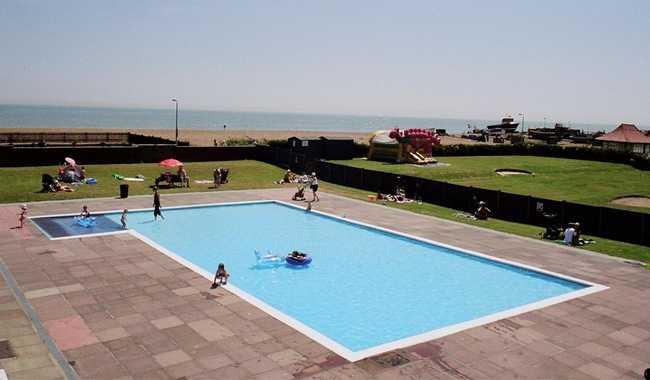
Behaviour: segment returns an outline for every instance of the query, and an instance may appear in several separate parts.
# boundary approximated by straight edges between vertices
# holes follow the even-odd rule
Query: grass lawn
[[[125,164],[121,165],[86,165],[88,175],[98,180],[98,185],[81,185],[77,191],[70,193],[39,193],[40,187],[41,173],[56,173],[56,167],[0,168],[0,174],[5,180],[0,183],[0,203],[25,202],[119,196],[119,183],[125,183],[112,178],[112,173],[118,173],[125,176],[143,175],[148,179],[144,182],[129,182],[131,195],[151,194],[150,186],[154,178],[162,171],[156,164]],[[212,179],[212,169],[220,166],[229,168],[231,182],[219,190],[229,190],[281,187],[272,183],[282,177],[284,170],[275,166],[256,161],[240,161],[187,163],[186,167],[192,179]],[[425,203],[397,204],[388,202],[385,206],[399,208],[418,213],[480,226],[517,235],[538,238],[543,228],[493,219],[486,221],[474,221],[455,217],[456,210]],[[585,246],[588,250],[650,263],[650,251],[647,247],[604,239],[596,237],[597,244]],[[361,190],[321,182],[322,190],[328,192],[367,201],[368,192]],[[215,191],[208,188],[212,185],[199,185],[193,183],[191,188],[162,189],[162,193],[175,192]]]
[[[80,185],[75,192],[40,193],[41,185],[41,174],[48,173],[55,176],[57,172],[57,166],[9,168],[0,168],[0,176],[5,179],[0,182],[0,203],[23,202],[119,196],[119,184],[129,183],[129,195],[152,194],[150,186],[154,184],[154,180],[164,169],[153,163],[140,164],[85,165],[87,176],[95,178],[99,182],[95,185]],[[210,191],[211,184],[195,184],[193,180],[212,180],[214,168],[225,167],[230,169],[228,178],[231,182],[220,188],[227,190],[273,187],[273,182],[283,177],[284,170],[275,166],[256,161],[244,160],[242,161],[186,163],[185,167],[192,180],[191,188],[179,188],[161,189],[161,193],[183,192]],[[141,173],[146,178],[144,182],[118,181],[112,177],[112,173],[118,173],[126,177],[133,177]]]
[[[388,207],[392,207],[417,213],[454,221],[512,234],[536,239],[540,239],[540,234],[544,228],[535,226],[510,222],[492,218],[482,221],[456,217],[458,210],[427,203],[420,204],[416,203],[399,204],[392,202],[383,203]],[[643,262],[647,264],[650,263],[650,248],[645,246],[616,241],[587,235],[581,235],[585,238],[589,238],[594,239],[597,243],[579,247],[586,250]],[[361,200],[367,201],[367,196],[369,192],[352,188],[326,183],[322,183],[322,187],[323,191]]]
[[[641,195],[650,196],[650,171],[640,171],[628,165],[581,160],[527,156],[466,156],[462,157],[441,157],[438,161],[451,165],[442,167],[420,167],[409,164],[395,164],[359,159],[333,162],[356,167],[444,181],[457,184],[553,199],[596,205],[606,205],[612,207],[623,207],[608,203],[614,198],[629,195]],[[500,168],[524,169],[533,172],[535,176],[522,175],[508,176],[497,175],[494,170]],[[650,212],[650,208],[625,207],[636,211]]]

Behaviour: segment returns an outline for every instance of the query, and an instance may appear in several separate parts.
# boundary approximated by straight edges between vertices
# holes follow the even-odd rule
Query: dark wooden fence
[[[470,212],[476,207],[476,200],[484,200],[492,211],[495,218],[515,222],[545,227],[549,222],[537,208],[541,203],[544,213],[556,214],[558,223],[565,225],[569,222],[580,222],[582,231],[587,234],[615,240],[650,246],[650,214],[618,209],[574,203],[459,185],[446,182],[408,176],[399,176],[395,174],[340,165],[321,160],[307,161],[304,156],[292,154],[286,149],[274,147],[258,147],[258,160],[290,168],[297,172],[305,172],[316,171],[320,179],[332,183],[365,190],[371,193],[393,193],[398,184],[405,189],[408,197],[454,209]]]
[[[129,144],[129,132],[108,132],[104,133],[98,132],[91,132],[87,133],[81,132],[45,132],[41,133],[19,132],[14,133],[0,133],[0,144],[17,144],[40,143],[65,143],[70,144],[74,143],[85,144],[96,144],[103,143],[116,145],[117,144]]]
[[[215,147],[205,147],[162,145],[132,145],[130,146],[92,146],[74,147],[70,146],[50,147],[28,147],[6,146],[0,147],[0,166],[33,166],[56,165],[62,163],[65,157],[71,157],[81,164],[153,163],[172,157],[186,162],[199,161],[221,161],[251,159],[256,159],[258,150],[253,146]]]
[[[30,144],[36,146],[59,145],[121,145],[144,144],[175,144],[175,141],[161,137],[136,134],[128,132],[44,132],[40,133],[24,132],[10,132],[6,133],[0,133],[0,144],[19,145],[25,145]],[[188,146],[189,142],[179,141],[179,145]]]

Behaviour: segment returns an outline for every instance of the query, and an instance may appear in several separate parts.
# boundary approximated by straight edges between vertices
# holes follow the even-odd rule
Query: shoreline
[[[271,130],[233,129],[224,131],[189,129],[179,129],[179,140],[188,141],[194,146],[213,146],[215,141],[220,142],[227,139],[237,139],[250,138],[256,140],[285,140],[293,136],[304,137],[315,137],[324,136],[336,138],[351,138],[358,142],[367,143],[373,132],[357,132],[298,130]],[[56,132],[60,133],[109,132],[130,132],[136,134],[155,136],[175,140],[175,129],[144,129],[122,128],[1,128],[0,133],[35,133]],[[481,144],[475,141],[452,136],[443,136],[441,145],[465,144]]]

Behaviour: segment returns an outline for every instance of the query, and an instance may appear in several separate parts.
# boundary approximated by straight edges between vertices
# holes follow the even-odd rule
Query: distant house
[[[650,137],[640,130],[633,124],[627,124],[623,123],[617,127],[614,131],[605,134],[595,139],[603,143],[603,149],[632,152],[643,155],[650,156]]]

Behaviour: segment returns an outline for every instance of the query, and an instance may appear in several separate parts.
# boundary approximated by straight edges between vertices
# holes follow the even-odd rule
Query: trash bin
[[[128,198],[129,186],[128,184],[121,184],[120,187],[120,198]]]

